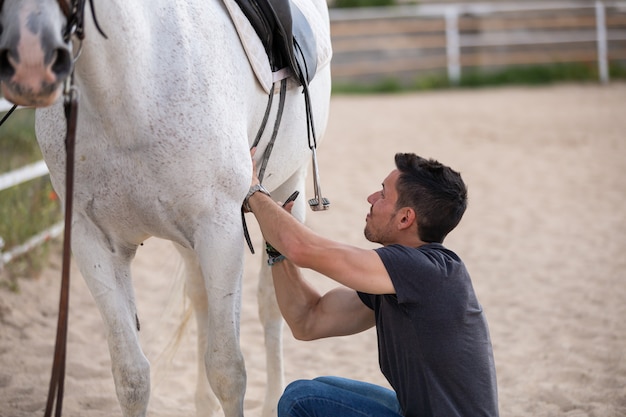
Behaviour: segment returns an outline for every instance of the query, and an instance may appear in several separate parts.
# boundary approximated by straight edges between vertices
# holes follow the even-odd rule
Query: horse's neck
[[[237,37],[224,35],[232,26],[220,0],[201,0],[171,1],[155,0],[139,2],[123,0],[112,0],[111,4],[95,1],[97,18],[108,39],[104,38],[92,24],[88,26],[82,54],[77,64],[78,83],[86,96],[89,106],[93,106],[94,111],[115,111],[110,106],[115,103],[140,113],[142,108],[175,98],[181,101],[190,99],[186,96],[193,88],[192,83],[204,84],[202,88],[195,88],[199,92],[206,92],[206,84],[210,85],[222,69],[212,63],[221,50],[235,50],[239,46]],[[142,101],[140,105],[132,102],[138,98]],[[134,114],[128,117],[142,117]]]
[[[191,71],[192,59],[204,59],[202,54],[207,55],[218,43],[226,40],[209,32],[220,31],[230,23],[219,0],[208,0],[167,1],[159,0],[141,1],[113,0],[109,3],[95,1],[96,15],[102,28],[108,39],[104,39],[93,24],[87,25],[83,51],[78,61],[77,72],[88,84],[104,90],[110,85],[131,88],[145,81],[147,74],[153,80],[166,77],[165,70],[174,71],[182,76],[181,71]],[[133,79],[133,74],[144,76],[144,78]]]

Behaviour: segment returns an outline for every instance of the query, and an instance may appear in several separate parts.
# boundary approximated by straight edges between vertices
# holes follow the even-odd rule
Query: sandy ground
[[[538,88],[509,88],[474,91],[452,91],[386,96],[332,97],[328,134],[319,151],[323,190],[334,206],[328,212],[309,213],[307,224],[324,235],[367,247],[362,234],[368,196],[392,168],[394,152],[409,151],[437,159],[461,171],[470,189],[470,208],[461,224],[445,243],[465,260],[490,323],[498,374],[501,416],[509,417],[618,417],[626,414],[626,84],[613,84],[608,87],[572,85]],[[60,258],[55,255],[41,277],[21,280],[19,294],[0,289],[0,417],[43,416],[52,359],[60,276]],[[100,317],[81,277],[74,269],[72,277],[70,328],[64,416],[104,416],[119,415]],[[146,355],[155,362],[180,316],[180,309],[169,297],[180,292],[172,283],[180,262],[166,241],[151,240],[141,249],[133,266]],[[296,342],[285,329],[284,338],[286,381],[329,373],[386,385],[377,365],[375,333],[369,331],[355,336],[312,342]],[[192,327],[170,366],[156,365],[149,416],[193,416],[193,390],[195,382],[195,339]],[[248,370],[247,416],[259,416],[264,390],[265,370],[262,331],[256,312],[256,278],[261,256],[247,254],[242,317],[242,344]],[[321,290],[333,286],[325,278],[306,273]],[[261,238],[253,223],[252,230],[256,248],[260,247]]]

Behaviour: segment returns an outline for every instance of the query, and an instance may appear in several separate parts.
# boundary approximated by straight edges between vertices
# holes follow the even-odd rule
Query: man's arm
[[[278,205],[267,195],[257,191],[249,198],[248,203],[258,221],[263,235],[268,242],[297,266],[312,269],[352,289],[372,294],[391,294],[395,292],[392,282],[382,261],[375,251],[367,249],[363,249],[333,241],[320,236],[302,224]]]
[[[322,296],[304,280],[298,267],[288,260],[284,260],[271,266],[277,300],[281,312],[296,339],[303,340],[312,340],[326,337],[350,335],[366,330],[375,324],[373,311],[364,304],[354,290],[344,287],[340,287],[332,290]]]

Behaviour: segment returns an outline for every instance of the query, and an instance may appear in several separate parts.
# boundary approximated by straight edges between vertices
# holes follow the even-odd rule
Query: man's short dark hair
[[[419,238],[425,242],[435,242],[442,243],[447,234],[458,225],[467,207],[467,188],[459,173],[433,159],[426,159],[411,153],[397,153],[395,157],[396,166],[400,172],[396,187],[398,193],[397,208],[410,207],[414,209],[418,218]]]

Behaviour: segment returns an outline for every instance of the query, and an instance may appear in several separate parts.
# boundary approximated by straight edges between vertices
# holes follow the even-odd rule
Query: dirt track
[[[441,160],[461,171],[470,189],[470,208],[458,229],[445,242],[466,261],[490,324],[498,373],[502,417],[616,417],[626,415],[626,281],[626,116],[626,84],[613,84],[607,87],[570,85],[544,88],[511,88],[382,96],[332,97],[329,131],[319,153],[322,185],[333,206],[329,212],[309,214],[308,225],[329,237],[366,246],[362,234],[368,194],[375,190],[391,168],[395,151],[409,151]],[[0,290],[0,417],[42,416],[51,364],[56,318],[60,261],[55,258],[41,278],[22,280],[20,294]],[[73,272],[65,416],[119,416],[100,318],[80,276]],[[376,364],[376,340],[372,330],[353,337],[298,343],[285,331],[286,381],[329,373],[385,384]],[[173,290],[170,276],[176,273],[177,259],[164,241],[150,241],[140,249],[134,268],[146,355],[154,361],[178,318],[178,309],[163,308]],[[194,337],[189,337],[168,369],[157,367],[150,416],[193,416],[193,389],[195,378]],[[255,276],[260,258],[248,255],[242,318],[242,344],[249,372],[246,408],[250,417],[258,414],[263,396],[264,366],[261,329],[256,315]],[[322,277],[306,274],[322,289],[331,286]],[[258,231],[252,226],[257,248],[261,242]]]

